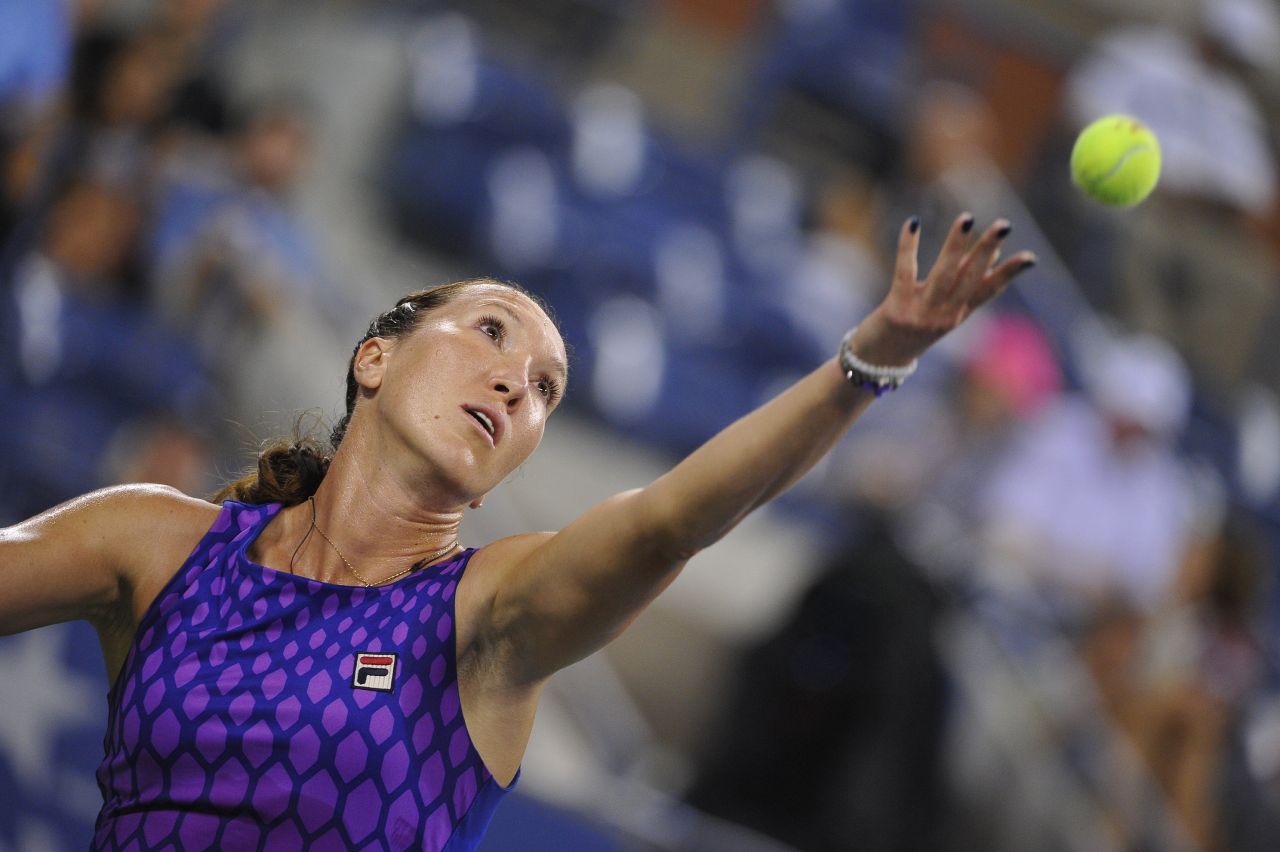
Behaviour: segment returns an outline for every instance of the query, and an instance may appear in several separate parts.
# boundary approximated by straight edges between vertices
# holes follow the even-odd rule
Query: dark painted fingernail
[[[963,233],[967,234],[972,231],[975,223],[975,220],[973,216],[965,216],[961,224],[961,229]]]
[[[1012,232],[1012,225],[1006,224],[996,231],[996,235],[998,239],[1004,239]]]
[[[909,232],[913,234],[917,233],[920,227],[920,220],[918,216],[912,216],[909,220],[908,226]]]
[[[1032,268],[1037,265],[1037,259],[1027,259],[1022,262],[1020,266],[1020,271],[1024,271]]]

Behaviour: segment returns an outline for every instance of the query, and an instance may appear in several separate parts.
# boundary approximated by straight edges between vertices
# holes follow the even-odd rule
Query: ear
[[[356,351],[353,367],[354,377],[359,386],[369,391],[380,387],[392,347],[392,340],[379,337],[373,337],[361,344]]]

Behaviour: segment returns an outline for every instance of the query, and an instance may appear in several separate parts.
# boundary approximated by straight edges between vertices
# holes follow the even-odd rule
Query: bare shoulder
[[[167,486],[146,484],[136,484],[107,489],[100,499],[106,504],[101,510],[109,523],[116,527],[116,552],[122,554],[120,568],[133,592],[135,608],[140,605],[144,609],[185,560],[219,515],[221,507]]]
[[[112,554],[122,549],[119,545],[145,546],[156,537],[164,538],[167,532],[176,533],[189,526],[203,524],[207,527],[218,514],[219,507],[200,499],[191,497],[169,486],[146,484],[130,484],[105,488],[77,497],[5,530],[6,535],[18,540],[49,539],[72,546],[93,548],[105,554]]]
[[[104,488],[71,500],[18,526],[18,530],[30,527],[34,530],[56,526],[61,533],[79,533],[104,543],[122,542],[133,548],[145,548],[151,543],[202,525],[207,528],[220,512],[219,507],[207,501],[187,495],[169,486],[150,484],[129,484]]]
[[[103,489],[78,497],[0,532],[0,574],[5,580],[0,596],[0,634],[83,617],[99,625],[127,621],[130,605],[150,589],[168,566],[170,577],[217,515],[218,507],[164,486],[128,485]]]
[[[137,523],[153,523],[160,520],[181,525],[192,523],[207,528],[220,513],[221,507],[206,500],[188,495],[170,486],[144,483],[116,486],[98,493],[108,494],[121,512]]]
[[[68,533],[79,538],[82,546],[88,546],[111,560],[112,566],[127,587],[144,592],[159,579],[156,591],[168,580],[168,576],[156,577],[174,572],[218,516],[220,507],[167,486],[151,484],[128,484],[103,489],[83,496],[53,510],[49,515]],[[57,517],[65,512],[66,519]]]

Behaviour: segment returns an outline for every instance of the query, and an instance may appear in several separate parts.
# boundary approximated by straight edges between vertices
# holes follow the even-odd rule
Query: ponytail
[[[223,487],[211,500],[217,504],[229,499],[249,503],[282,503],[285,507],[301,503],[317,491],[330,465],[332,455],[322,450],[314,439],[303,438],[292,441],[280,440],[269,445],[259,453],[256,469]]]

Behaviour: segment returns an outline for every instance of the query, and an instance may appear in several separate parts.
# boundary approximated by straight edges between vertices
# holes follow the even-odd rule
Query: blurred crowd
[[[1039,252],[1042,267],[929,357],[910,384],[883,400],[781,504],[823,541],[831,557],[782,628],[741,652],[736,682],[678,794],[694,807],[804,849],[1271,850],[1280,845],[1280,685],[1276,561],[1280,539],[1280,365],[1269,348],[1280,325],[1280,145],[1280,12],[1270,0],[1093,3],[1011,0],[950,4],[913,0],[479,0],[467,4],[423,1],[333,5],[354,19],[388,19],[402,32],[403,98],[376,162],[376,196],[403,247],[521,281],[551,301],[574,353],[577,389],[565,405],[616,434],[683,454],[829,356],[887,285],[899,222],[920,213],[933,243],[962,209],[1012,218],[1015,241]],[[161,481],[203,495],[271,411],[277,431],[295,412],[334,398],[345,347],[358,333],[365,296],[339,281],[290,195],[306,174],[317,110],[342,109],[314,92],[245,100],[230,81],[229,57],[254,15],[273,14],[234,0],[163,0],[121,17],[107,0],[0,1],[0,521],[12,521],[109,481]],[[1065,165],[1074,135],[1096,116],[1136,114],[1161,137],[1165,168],[1157,194],[1134,211],[1105,210],[1072,188]]]
[[[328,277],[318,241],[290,208],[290,191],[306,167],[312,132],[306,103],[286,96],[249,102],[235,97],[219,75],[219,60],[234,37],[235,14],[218,0],[177,0],[121,22],[112,3],[52,1],[0,6],[0,78],[2,175],[0,202],[3,352],[0,356],[0,398],[4,399],[1,517],[17,519],[103,483],[148,479],[207,494],[219,460],[251,443],[263,411],[287,412],[314,404],[323,385],[298,363],[333,363],[354,329],[346,314],[352,300]]]

